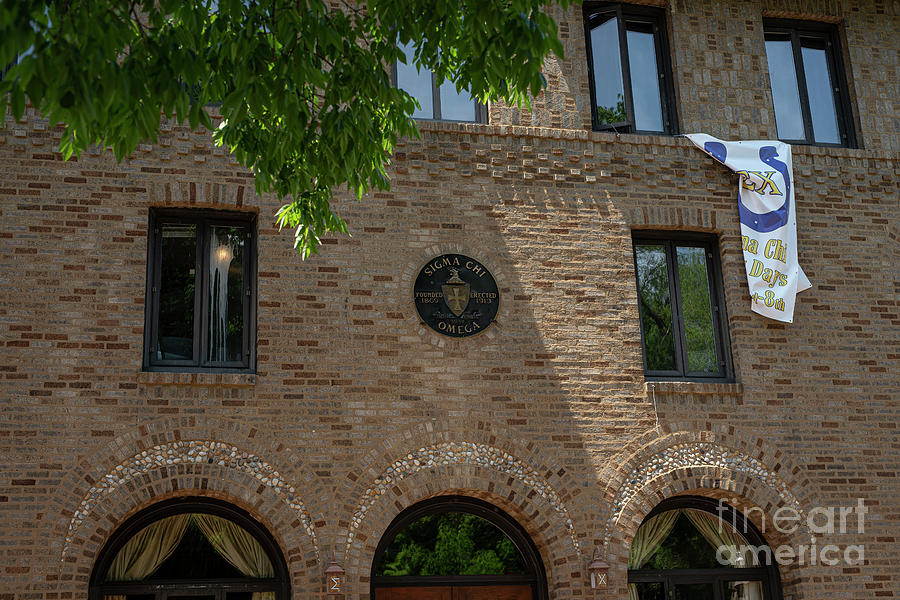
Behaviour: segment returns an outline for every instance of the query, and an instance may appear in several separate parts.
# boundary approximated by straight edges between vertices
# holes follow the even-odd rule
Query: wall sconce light
[[[592,589],[608,589],[609,585],[608,575],[609,569],[609,565],[600,559],[599,548],[595,548],[592,560],[587,567],[589,574]]]
[[[331,564],[325,569],[326,581],[326,593],[328,598],[332,599],[343,595],[344,570],[336,561],[333,552]]]

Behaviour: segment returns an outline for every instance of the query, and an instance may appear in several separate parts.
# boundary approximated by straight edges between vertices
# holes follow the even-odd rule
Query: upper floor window
[[[253,367],[255,346],[255,221],[251,216],[216,212],[160,211],[151,214],[148,266],[148,296],[145,335],[145,368],[171,370],[190,370],[213,368],[246,370]]]
[[[856,145],[850,120],[848,87],[842,65],[839,41],[836,28],[828,24],[782,20],[768,20],[764,22],[766,52],[773,99],[778,138],[790,143],[849,146]]]
[[[413,64],[414,48],[413,44],[399,44],[406,57],[409,64],[398,62],[394,65],[392,76],[395,85],[417,99],[421,107],[413,112],[413,118],[456,121],[487,122],[487,107],[477,101],[467,92],[458,92],[454,83],[447,79],[439,85],[433,72],[428,69],[420,68]]]
[[[674,94],[664,13],[662,9],[616,4],[585,4],[585,21],[592,105],[593,128],[626,132],[675,134]]]
[[[714,378],[725,379],[731,376],[725,314],[716,241],[708,236],[684,234],[680,235],[639,232],[633,239],[645,373],[648,377],[667,378]]]

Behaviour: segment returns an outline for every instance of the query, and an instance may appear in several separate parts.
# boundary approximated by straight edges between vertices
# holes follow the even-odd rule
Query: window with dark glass
[[[765,25],[765,43],[778,138],[789,143],[847,146],[855,146],[855,139],[850,121],[849,97],[845,74],[842,68],[841,52],[836,27],[825,24],[778,20],[766,20]]]
[[[585,3],[585,21],[592,104],[592,118],[595,129],[631,132],[669,134],[675,133],[674,94],[665,22],[665,14],[662,9],[618,4],[591,4]]]
[[[536,546],[518,523],[498,508],[480,500],[459,496],[441,496],[417,504],[404,510],[387,529],[376,549],[372,566],[372,599],[379,600],[433,598],[543,600],[547,599],[545,574]]]
[[[433,72],[428,69],[420,68],[413,64],[414,48],[412,44],[399,44],[407,59],[407,64],[398,61],[393,67],[393,80],[395,85],[417,99],[420,105],[413,113],[413,118],[456,121],[487,122],[487,111],[485,106],[476,100],[466,91],[459,92],[453,82],[446,80],[439,84]]]
[[[254,360],[255,322],[254,286],[255,282],[255,222],[247,216],[226,213],[160,212],[151,215],[150,244],[148,266],[148,304],[145,343],[145,367],[170,370],[203,368],[250,369]]]
[[[781,598],[780,580],[772,552],[761,533],[741,512],[722,502],[699,496],[680,496],[663,501],[644,520],[632,541],[628,564],[628,590],[630,600],[776,600]]]
[[[717,246],[714,240],[705,236],[666,237],[643,233],[633,239],[645,373],[648,377],[671,378],[728,378],[731,374],[727,345],[726,319],[720,281]]]
[[[128,520],[113,535],[102,551],[91,578],[89,600],[202,600],[286,600],[289,596],[289,585],[283,555],[267,530],[240,509],[216,500],[201,498],[176,498],[155,505]]]

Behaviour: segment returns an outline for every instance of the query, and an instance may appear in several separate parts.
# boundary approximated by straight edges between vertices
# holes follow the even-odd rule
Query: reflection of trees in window
[[[627,132],[673,133],[675,129],[674,98],[665,23],[665,12],[660,9],[616,3],[591,4],[585,7],[586,32],[595,128]]]
[[[623,122],[627,119],[624,102],[624,97],[619,93],[615,106],[607,107],[597,104],[596,109],[599,123],[604,124],[611,124]]]
[[[446,512],[420,517],[395,536],[386,549],[381,562],[376,569],[376,575],[399,576],[460,575],[497,575],[526,573],[519,554],[511,540],[499,529],[489,522],[473,514],[453,512]]]
[[[711,261],[714,255],[710,243],[658,239],[658,240],[635,241],[634,248],[639,307],[646,374],[654,376],[725,377],[727,373],[723,326],[716,272]]]
[[[645,362],[648,370],[671,370],[676,368],[673,332],[672,311],[669,293],[670,285],[667,268],[665,250],[663,246],[635,246],[637,266],[637,274],[642,323],[644,335]]]

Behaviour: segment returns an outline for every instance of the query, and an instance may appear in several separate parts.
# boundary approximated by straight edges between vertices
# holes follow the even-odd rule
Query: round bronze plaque
[[[472,258],[457,254],[445,254],[430,260],[420,271],[415,281],[413,293],[416,308],[423,322],[437,332],[452,337],[467,337],[481,332],[493,323],[499,308],[499,293],[494,278],[484,265]]]

